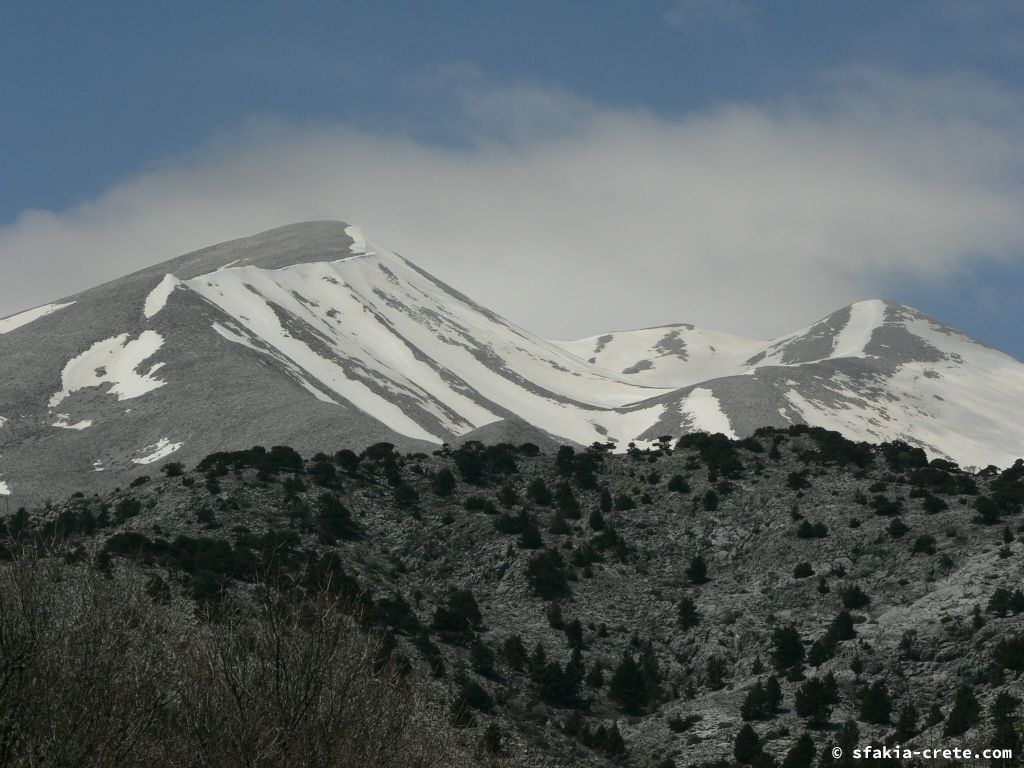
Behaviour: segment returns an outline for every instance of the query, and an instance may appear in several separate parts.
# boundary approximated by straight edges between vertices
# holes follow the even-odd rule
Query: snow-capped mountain
[[[1007,464],[1024,453],[1024,428],[1013,422],[1024,403],[1024,364],[904,306],[884,301],[859,302],[780,340],[757,341],[679,325],[553,343],[504,320],[343,223],[310,221],[201,250],[0,322],[0,493],[26,498],[117,483],[167,461],[193,462],[214,450],[285,443],[310,452],[387,440],[408,449],[467,439],[628,443],[700,429],[741,436],[760,426],[808,422],[871,441],[902,439],[967,465]]]
[[[762,425],[783,426],[794,423],[807,423],[839,431],[853,439],[875,442],[900,439],[967,466],[1008,465],[1024,452],[1024,426],[1017,415],[1024,401],[1024,364],[911,308],[890,301],[870,300],[846,306],[807,328],[765,343],[679,326],[605,335],[564,344],[572,352],[613,368],[620,376],[652,386],[681,388],[644,404],[663,403],[667,409],[657,424],[638,436],[644,440],[687,427],[743,437]]]

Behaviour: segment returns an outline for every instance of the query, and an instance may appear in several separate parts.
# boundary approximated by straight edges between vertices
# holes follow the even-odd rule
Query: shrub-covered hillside
[[[1024,659],[1024,463],[972,473],[903,444],[860,445],[821,429],[794,427],[787,431],[766,429],[741,442],[702,433],[615,455],[604,444],[543,454],[534,446],[468,444],[431,455],[400,455],[389,445],[303,458],[285,446],[210,455],[194,469],[172,464],[106,497],[72,498],[47,510],[19,511],[6,520],[2,536],[61,548],[71,567],[140,575],[150,600],[207,623],[268,585],[288,602],[333,595],[415,689],[446,702],[445,722],[484,755],[531,765],[691,766],[705,763],[800,766],[849,765],[853,744],[1008,746],[1020,754]],[[830,756],[836,745],[847,752],[838,762]]]

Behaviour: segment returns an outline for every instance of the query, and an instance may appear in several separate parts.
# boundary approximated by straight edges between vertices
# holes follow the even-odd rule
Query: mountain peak
[[[155,272],[170,273],[181,279],[190,279],[209,272],[229,267],[253,266],[264,269],[277,269],[302,263],[335,261],[352,255],[356,242],[349,231],[359,231],[342,221],[323,220],[293,223],[198,250],[147,269],[144,273]]]
[[[287,444],[312,453],[382,441],[418,450],[475,436],[546,434],[576,444],[649,440],[698,430],[744,436],[759,427],[811,423],[868,441],[900,439],[968,465],[1006,464],[1024,452],[1024,430],[1008,429],[1024,400],[1024,365],[896,302],[878,299],[856,302],[795,333],[766,342],[681,324],[611,333],[572,342],[548,342],[498,316],[367,237],[356,227],[336,220],[294,223],[196,251],[0,323],[0,481],[4,492],[20,497],[123,484],[149,463],[174,460],[192,464],[210,452],[260,444]]]

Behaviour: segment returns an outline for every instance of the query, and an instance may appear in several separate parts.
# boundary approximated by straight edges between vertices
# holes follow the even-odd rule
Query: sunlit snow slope
[[[604,436],[591,422],[597,419],[626,439],[637,418],[610,409],[671,391],[621,381],[503,320],[383,248],[367,244],[360,232],[350,227],[344,231],[352,240],[350,256],[331,262],[306,263],[270,270],[252,266],[231,267],[185,281],[180,289],[196,292],[230,318],[213,326],[223,338],[260,351],[292,369],[313,396],[331,403],[346,402],[378,419],[389,428],[408,437],[438,443],[513,414],[561,437],[587,444]]]
[[[680,425],[711,430],[708,424],[719,418],[718,432],[743,435],[763,425],[784,426],[793,423],[808,423],[840,431],[851,438],[875,442],[900,439],[925,448],[929,453],[973,466],[1006,465],[1024,453],[1024,427],[1016,415],[1024,404],[1024,363],[896,302],[867,300],[845,307],[806,328],[771,341],[754,341],[682,325],[608,334],[560,344],[566,349],[614,372],[621,378],[654,387],[679,387],[681,391],[653,400],[666,406],[665,417],[639,437],[650,440],[662,432],[674,433]],[[724,414],[729,430],[719,421]]]
[[[284,227],[189,254],[71,297],[0,321],[0,494],[26,498],[122,482],[145,465],[197,460],[212,450],[259,444],[289,444],[308,452],[386,440],[411,449],[471,438],[624,443],[700,429],[740,437],[765,424],[815,423],[867,440],[903,439],[968,465],[1007,464],[1024,452],[1024,431],[1013,422],[1024,401],[1024,364],[903,306],[885,301],[859,302],[782,339],[757,341],[682,325],[607,334],[570,342],[548,342],[502,319],[385,248],[368,241],[358,229],[336,222],[311,222]]]

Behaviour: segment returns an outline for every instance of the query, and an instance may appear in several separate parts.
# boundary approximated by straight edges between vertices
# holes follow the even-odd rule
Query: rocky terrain
[[[267,576],[301,591],[324,588],[348,598],[363,627],[381,634],[414,681],[447,701],[449,719],[495,757],[534,766],[692,766],[706,763],[799,766],[851,765],[852,745],[1020,747],[1024,660],[1024,462],[970,472],[905,443],[857,444],[820,428],[761,428],[743,441],[699,433],[613,453],[606,444],[539,450],[535,444],[470,444],[428,452],[398,453],[390,443],[304,457],[284,447],[211,454],[188,468],[171,460],[139,468],[130,485],[98,496],[80,493],[53,505],[14,512],[5,521],[5,537],[62,542],[69,559],[113,573],[142,570],[155,598],[196,616]]]
[[[776,340],[747,339],[679,324],[563,342],[543,339],[499,316],[343,222],[298,223],[200,250],[0,321],[0,493],[16,505],[36,505],[77,490],[104,491],[126,483],[144,467],[172,459],[192,466],[210,452],[252,445],[289,445],[309,455],[343,443],[357,450],[380,441],[427,452],[468,440],[588,445],[596,441],[651,446],[663,435],[705,431],[745,438],[764,425],[813,424],[870,442],[902,440],[965,466],[1007,465],[1024,453],[1024,431],[1016,418],[1024,405],[1024,364],[909,307],[881,299],[858,302]]]

